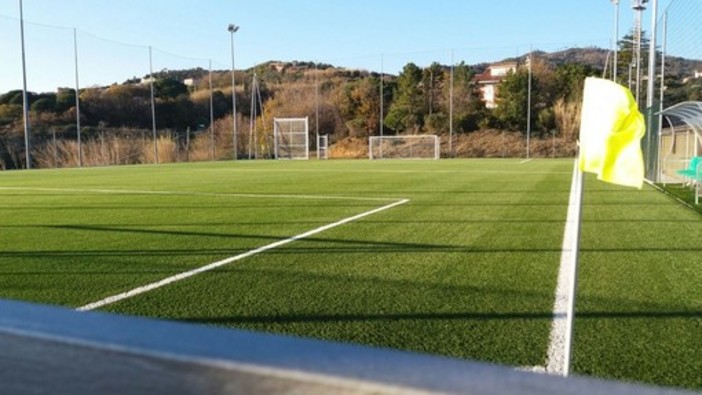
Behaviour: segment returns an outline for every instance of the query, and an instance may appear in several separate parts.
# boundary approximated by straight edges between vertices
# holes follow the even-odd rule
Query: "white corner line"
[[[519,164],[524,164],[529,162],[533,160],[532,158],[528,158],[530,159],[526,159],[519,162]]]
[[[572,254],[578,253],[571,249],[573,238],[577,237],[578,225],[576,220],[578,207],[577,206],[578,191],[577,190],[577,167],[573,172],[566,223],[565,226],[560,265],[558,276],[553,312],[553,319],[551,328],[545,372],[549,374],[561,375],[564,370],[565,358],[565,347],[567,331],[568,331],[566,317],[569,301],[569,287],[570,281],[573,275],[571,261]]]
[[[340,220],[297,235],[292,237],[269,244],[229,258],[222,260],[185,272],[121,293],[103,299],[77,308],[78,311],[87,311],[96,309],[159,288],[204,272],[210,271],[233,262],[276,248],[295,241],[300,240],[325,231],[389,209],[409,202],[409,199],[403,199],[393,203]]]

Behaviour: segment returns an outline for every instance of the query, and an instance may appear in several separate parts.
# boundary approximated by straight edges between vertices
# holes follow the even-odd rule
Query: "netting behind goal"
[[[306,118],[274,118],[274,153],[276,159],[309,159],[309,124],[307,116]]]
[[[369,159],[439,159],[440,155],[440,142],[438,136],[434,135],[408,135],[404,136],[371,136],[369,139]]]

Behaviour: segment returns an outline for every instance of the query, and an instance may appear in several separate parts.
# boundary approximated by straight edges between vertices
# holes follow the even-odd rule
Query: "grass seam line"
[[[143,190],[96,189],[65,188],[27,187],[8,187],[0,186],[0,190],[28,190],[50,192],[81,192],[111,194],[126,194],[163,195],[203,196],[222,197],[234,197],[295,199],[314,200],[345,200],[368,201],[382,201],[403,200],[400,198],[360,197],[317,195],[272,194],[256,194],[234,193],[214,193],[190,191]]]
[[[78,311],[87,311],[97,309],[116,302],[177,282],[204,272],[210,271],[233,262],[258,254],[325,231],[389,209],[409,202],[409,199],[403,199],[393,203],[343,219],[339,221],[316,228],[289,238],[265,245],[241,254],[218,261],[195,269],[177,274],[158,281],[123,292],[77,308]]]
[[[559,269],[553,309],[553,319],[549,338],[549,342],[546,365],[546,373],[557,375],[562,374],[565,362],[565,346],[567,327],[567,322],[566,318],[569,301],[568,298],[570,281],[573,275],[570,263],[572,255],[578,252],[571,249],[573,238],[577,236],[577,231],[578,225],[575,221],[578,208],[576,204],[577,198],[577,159],[576,164],[573,170],[567,215],[564,232],[560,265]]]

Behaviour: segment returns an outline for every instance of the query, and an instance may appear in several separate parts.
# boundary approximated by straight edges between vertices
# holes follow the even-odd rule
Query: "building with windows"
[[[475,76],[474,81],[479,87],[481,98],[485,103],[486,108],[492,109],[497,107],[496,99],[499,84],[511,73],[516,72],[518,66],[517,62],[504,62],[489,65],[484,72]]]

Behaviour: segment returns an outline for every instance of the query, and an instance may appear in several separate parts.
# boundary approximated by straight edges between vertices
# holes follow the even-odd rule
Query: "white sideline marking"
[[[533,160],[534,159],[529,158],[531,159],[526,159],[518,163],[523,164],[524,164],[529,162]]]
[[[269,198],[299,199],[316,200],[345,200],[368,201],[382,201],[403,200],[399,198],[361,197],[337,196],[315,195],[255,194],[233,193],[214,193],[190,191],[145,190],[96,189],[64,188],[28,187],[4,187],[0,186],[0,190],[23,190],[53,192],[85,192],[111,194],[124,194],[169,195],[204,196],[225,197],[236,197]]]
[[[409,199],[403,199],[393,203],[329,224],[325,225],[301,234],[260,247],[242,254],[231,257],[185,272],[125,292],[105,298],[78,308],[77,311],[89,311],[162,287],[170,284],[220,267],[225,265],[284,245],[319,233],[341,225],[346,224],[394,207],[409,202]]]
[[[568,297],[570,280],[573,275],[570,264],[572,255],[577,252],[571,250],[572,242],[577,232],[577,224],[575,220],[578,208],[576,204],[577,198],[576,184],[577,182],[577,168],[574,168],[571,184],[571,189],[563,242],[561,260],[558,277],[553,310],[553,317],[547,358],[546,373],[560,375],[564,371],[565,355],[565,341],[567,329],[567,324],[566,315],[569,302]]]
[[[522,371],[534,373],[547,373],[546,368],[545,366],[519,366],[515,368],[515,370],[520,371]]]

